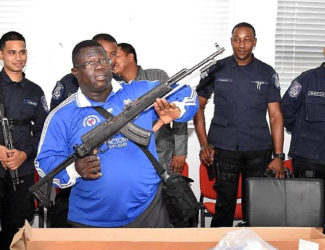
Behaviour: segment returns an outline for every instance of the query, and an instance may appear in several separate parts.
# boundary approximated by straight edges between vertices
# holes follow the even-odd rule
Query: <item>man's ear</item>
[[[132,61],[130,62],[134,61],[134,54],[130,53],[129,55],[128,53],[128,57],[129,61]]]
[[[78,72],[76,68],[71,68],[71,71],[74,76],[77,76],[78,74]]]
[[[4,51],[0,50],[0,60],[3,60],[3,52]]]

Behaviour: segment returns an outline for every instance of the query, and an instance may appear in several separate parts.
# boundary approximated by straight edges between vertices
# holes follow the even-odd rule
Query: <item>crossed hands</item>
[[[15,149],[8,149],[7,147],[0,145],[0,160],[3,168],[6,170],[10,169],[11,170],[17,170],[24,162],[27,158],[27,154],[23,151],[22,151]]]

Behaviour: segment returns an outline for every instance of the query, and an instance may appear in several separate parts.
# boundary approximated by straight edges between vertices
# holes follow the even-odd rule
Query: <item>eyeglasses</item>
[[[83,67],[87,69],[93,69],[99,65],[97,64],[103,65],[101,66],[106,66],[110,65],[112,60],[109,58],[105,58],[100,60],[94,61],[87,61],[83,64],[77,64],[73,66],[76,68]]]

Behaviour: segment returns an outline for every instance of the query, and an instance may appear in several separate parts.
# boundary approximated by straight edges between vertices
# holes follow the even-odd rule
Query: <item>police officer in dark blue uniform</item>
[[[281,106],[283,111],[284,119],[284,123],[286,130],[292,133],[289,154],[292,158],[295,177],[309,177],[325,179],[325,62],[321,66],[304,72],[293,81],[283,97]]]
[[[2,36],[0,42],[0,56],[4,63],[4,67],[0,73],[0,103],[4,105],[5,115],[9,120],[10,128],[12,135],[14,149],[9,149],[5,147],[2,140],[0,148],[0,158],[1,162],[0,171],[0,207],[1,229],[0,237],[1,249],[9,249],[9,245],[18,228],[23,226],[25,219],[31,221],[33,217],[34,207],[34,200],[32,196],[26,197],[29,187],[34,184],[34,159],[36,155],[42,128],[48,112],[45,97],[42,90],[39,86],[25,78],[25,74],[22,71],[26,63],[27,57],[27,51],[24,37],[19,33],[11,31]],[[19,183],[14,187],[8,170],[18,170]]]
[[[67,223],[68,205],[71,188],[61,189],[57,192],[53,209],[50,210],[50,227],[72,227]],[[51,104],[50,105],[50,110],[52,110],[65,100],[71,95],[77,92],[79,85],[76,77],[71,73],[64,76],[61,80],[57,82],[52,92]],[[114,37],[105,33],[101,33],[94,36],[92,40],[99,42],[106,52],[107,56],[112,60],[111,65],[112,69],[114,68],[116,60],[117,41]],[[113,84],[117,84],[116,81],[123,81],[118,75],[113,73]]]
[[[280,107],[280,88],[277,74],[272,67],[255,58],[252,51],[256,43],[255,31],[252,25],[245,23],[239,23],[232,30],[231,42],[233,49],[233,55],[218,61],[217,65],[209,70],[208,76],[200,81],[197,91],[199,97],[200,107],[194,119],[195,127],[201,147],[200,156],[201,161],[207,165],[215,167],[216,177],[215,188],[217,192],[216,211],[211,222],[212,227],[232,226],[236,204],[239,176],[242,172],[242,178],[263,176],[267,168],[273,170],[277,177],[283,177],[283,169],[282,160],[284,160],[283,147],[283,119]],[[213,92],[215,108],[208,135],[206,134],[204,112],[206,104]],[[242,197],[244,220],[245,218],[245,181],[243,181],[243,199]],[[271,137],[266,117],[267,110],[269,112],[270,124],[272,136]],[[274,157],[272,161],[272,152]]]

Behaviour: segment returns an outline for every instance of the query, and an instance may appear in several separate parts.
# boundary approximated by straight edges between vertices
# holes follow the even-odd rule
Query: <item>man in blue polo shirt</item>
[[[50,211],[49,214],[50,227],[57,227],[61,228],[70,226],[67,221],[68,207],[68,202],[71,188],[64,189],[60,189],[56,193],[55,202]],[[51,111],[55,108],[71,95],[77,92],[79,86],[77,78],[71,73],[65,75],[61,80],[57,82],[52,92],[52,96],[50,104],[50,109]],[[113,70],[116,60],[116,56],[117,42],[115,38],[109,34],[105,33],[100,33],[95,35],[92,39],[96,41],[101,44],[105,51],[107,55],[111,60],[111,67]],[[113,73],[112,76],[112,85],[114,86],[119,84],[118,81],[121,81],[120,77]]]
[[[197,135],[201,146],[200,157],[201,161],[207,165],[215,167],[216,177],[215,188],[217,192],[216,211],[211,222],[211,227],[232,226],[236,203],[239,174],[241,173],[243,178],[263,176],[266,169],[274,170],[276,177],[283,177],[283,169],[282,162],[284,158],[283,149],[283,119],[280,107],[280,88],[277,74],[272,67],[256,59],[252,53],[257,41],[254,27],[247,23],[239,23],[232,30],[231,44],[233,49],[233,55],[221,60],[209,70],[209,75],[201,80],[197,89],[200,107],[194,119]],[[205,128],[204,110],[208,100],[214,92],[215,108],[208,135]],[[245,185],[243,185],[243,213],[245,218]],[[271,136],[266,118],[267,110],[270,118]],[[272,161],[272,151],[274,157]]]
[[[151,162],[138,146],[120,133],[118,133],[103,143],[94,154],[79,159],[56,176],[53,181],[58,186],[63,188],[72,186],[69,202],[69,209],[68,220],[75,227],[169,227],[170,223],[167,211],[161,195],[161,180]],[[81,136],[105,120],[93,107],[98,106],[102,107],[114,115],[118,115],[126,105],[159,84],[159,81],[141,81],[130,84],[121,84],[118,89],[113,89],[110,61],[105,52],[98,42],[91,40],[87,40],[76,45],[72,53],[73,63],[72,73],[78,78],[79,86],[77,93],[72,95],[50,113],[45,123],[36,160],[36,168],[41,177],[57,166],[69,156],[74,153],[74,145],[81,145]],[[189,121],[196,112],[198,105],[195,91],[188,87],[184,87],[168,97],[168,101],[157,99],[154,107],[142,112],[133,122],[137,125],[152,132],[164,124],[175,120],[181,122]],[[153,134],[150,139],[148,149],[158,160]],[[152,123],[155,118],[159,120],[152,129]]]

